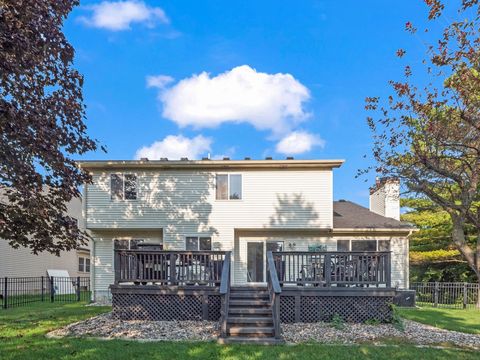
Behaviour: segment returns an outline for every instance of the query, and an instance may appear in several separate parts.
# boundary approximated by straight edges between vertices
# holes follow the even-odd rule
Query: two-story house
[[[135,249],[142,243],[157,244],[165,250],[217,250],[232,251],[232,283],[236,285],[262,283],[266,281],[265,259],[267,250],[294,251],[307,251],[314,249],[337,251],[391,251],[392,286],[408,289],[408,236],[413,228],[399,221],[398,182],[391,180],[379,181],[371,191],[370,210],[349,201],[333,201],[333,169],[341,167],[343,160],[228,160],[182,160],[178,161],[142,159],[138,161],[84,161],[79,164],[93,175],[93,183],[84,187],[84,209],[85,225],[93,238],[91,275],[94,300],[101,301],[110,298],[109,286],[114,282],[114,249]]]

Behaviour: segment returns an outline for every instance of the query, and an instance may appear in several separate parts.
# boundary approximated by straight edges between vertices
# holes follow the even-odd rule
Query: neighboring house
[[[78,249],[66,252],[62,252],[60,256],[45,252],[40,253],[37,255],[32,254],[30,249],[21,247],[17,249],[12,248],[5,239],[0,239],[0,277],[34,277],[47,276],[47,270],[67,270],[71,277],[82,276],[89,276],[90,268],[90,251],[88,245]],[[79,198],[74,198],[67,206],[67,210],[70,215],[78,220],[79,227],[83,229],[82,203]]]
[[[313,249],[352,251],[392,250],[392,285],[401,288],[408,288],[408,236],[413,228],[399,221],[398,186],[390,186],[394,181],[379,182],[372,192],[371,211],[349,201],[333,201],[333,169],[341,166],[343,160],[222,160],[176,161],[143,159],[139,161],[82,161],[79,166],[93,174],[93,183],[84,187],[85,225],[92,237],[92,282],[94,299],[100,301],[110,296],[109,286],[114,283],[114,249],[136,249],[139,242],[162,244],[164,250],[221,250],[232,251],[232,285],[266,282],[265,258],[267,250],[306,251]],[[391,188],[397,189],[396,196],[391,196]]]

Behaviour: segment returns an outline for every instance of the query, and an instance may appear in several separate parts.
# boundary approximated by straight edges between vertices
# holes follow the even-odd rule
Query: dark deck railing
[[[167,251],[145,250],[115,250],[115,257],[114,264],[116,284],[128,282],[132,282],[136,284],[143,284],[152,283],[164,285],[202,285],[219,286],[221,281],[226,251]]]
[[[267,274],[267,286],[269,294],[270,299],[270,303],[272,311],[272,315],[274,331],[274,337],[279,340],[281,336],[280,323],[280,299],[281,289],[275,265],[273,256],[271,251],[267,251],[267,256],[266,266]]]
[[[221,337],[225,338],[227,335],[227,330],[228,314],[230,294],[230,286],[231,252],[226,252],[221,277],[220,289],[221,299],[221,316],[220,320],[221,324]]]
[[[280,285],[289,284],[293,284],[301,286],[310,285],[317,286],[330,287],[334,286],[341,287],[370,287],[370,286],[391,288],[391,254],[387,251],[357,252],[295,252],[273,252],[272,255]]]

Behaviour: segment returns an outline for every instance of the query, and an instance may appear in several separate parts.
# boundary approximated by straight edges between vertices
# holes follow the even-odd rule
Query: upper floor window
[[[135,174],[111,174],[111,199],[134,200],[137,198],[137,179]]]
[[[238,200],[242,199],[242,174],[216,174],[216,200]]]

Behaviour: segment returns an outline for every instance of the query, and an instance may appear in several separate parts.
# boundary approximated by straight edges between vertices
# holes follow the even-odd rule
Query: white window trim
[[[187,251],[212,251],[213,247],[213,236],[210,234],[194,234],[190,235],[190,234],[184,236],[184,250]],[[187,245],[187,238],[190,237],[195,237],[198,239],[198,243],[197,250],[188,250],[186,249]],[[210,250],[200,250],[200,238],[202,237],[206,237],[210,238],[210,242],[211,246],[210,245]]]
[[[78,256],[78,264],[77,269],[79,273],[90,273],[90,271],[87,271],[86,270],[86,264],[88,257],[80,256]],[[80,259],[83,259],[83,270],[80,270]],[[91,261],[90,263],[90,270],[91,270]]]
[[[134,202],[138,200],[139,196],[139,182],[138,180],[139,178],[137,173],[129,172],[113,172],[111,173],[110,174],[110,200],[115,202],[126,201],[130,202],[130,201]],[[125,176],[128,175],[134,175],[135,177],[136,193],[136,198],[134,199],[126,199],[125,196]],[[111,175],[119,175],[122,179],[122,198],[112,198],[112,188]]]
[[[224,202],[231,201],[236,202],[240,202],[244,200],[244,175],[243,173],[235,172],[231,172],[233,173],[227,172],[228,173],[222,172],[224,173],[216,173],[215,176],[215,201]],[[230,199],[230,176],[232,175],[241,175],[241,198],[239,199]],[[216,195],[217,183],[217,175],[226,175],[227,177],[227,199],[217,199]]]
[[[340,240],[344,240],[348,241],[348,250],[346,251],[352,251],[352,241],[375,241],[376,243],[376,250],[374,251],[381,251],[377,249],[379,248],[379,241],[388,241],[390,246],[390,250],[388,251],[392,251],[391,246],[392,248],[392,240],[390,239],[358,239],[352,238],[354,239],[336,239],[336,246],[338,250],[338,241]]]

